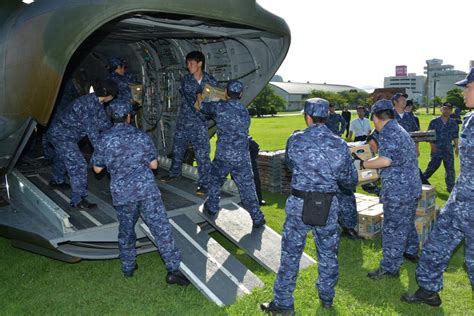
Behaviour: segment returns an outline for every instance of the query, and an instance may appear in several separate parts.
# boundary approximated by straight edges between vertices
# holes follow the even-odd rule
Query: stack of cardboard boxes
[[[358,215],[358,235],[366,239],[373,239],[381,234],[383,223],[383,205],[379,202],[378,197],[374,197],[356,193],[356,200]],[[426,240],[434,225],[439,211],[436,206],[436,191],[434,187],[427,185],[423,185],[422,190],[422,196],[417,206],[415,224],[421,247]]]

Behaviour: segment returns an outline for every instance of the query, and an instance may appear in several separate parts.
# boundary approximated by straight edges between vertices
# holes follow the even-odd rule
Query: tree
[[[254,108],[258,117],[267,114],[272,114],[270,115],[276,114],[276,112],[280,110],[284,110],[285,106],[285,100],[281,96],[277,95],[269,85],[266,85],[265,87],[253,101],[249,107]],[[250,114],[253,111],[249,111]]]
[[[322,98],[327,100],[331,103],[338,105],[348,105],[354,109],[357,105],[363,105],[368,104],[369,100],[369,95],[367,92],[354,90],[337,92],[333,92],[318,90],[312,90],[309,97],[312,98],[319,97],[317,98]]]
[[[446,101],[451,103],[453,105],[462,109],[464,109],[464,103],[463,92],[461,89],[457,88],[453,88],[447,92]]]

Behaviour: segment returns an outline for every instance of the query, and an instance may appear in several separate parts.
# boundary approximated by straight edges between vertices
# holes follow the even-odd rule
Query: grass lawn
[[[231,306],[220,308],[210,302],[194,287],[180,288],[166,285],[164,281],[165,271],[164,266],[157,253],[138,256],[139,269],[133,278],[127,279],[122,277],[118,260],[90,261],[84,260],[76,264],[63,263],[13,248],[6,239],[0,237],[0,315],[47,314],[71,314],[168,315],[259,315],[258,303],[271,300],[275,274],[267,272],[218,233],[212,235],[229,249],[265,283],[265,287],[254,291]],[[366,277],[367,272],[376,268],[381,258],[381,239],[366,241],[353,241],[341,239],[339,255],[340,271],[334,310],[321,310],[314,286],[317,274],[316,267],[309,268],[299,274],[295,296],[295,307],[298,314],[305,315],[432,315],[474,315],[474,298],[465,268],[463,243],[456,251],[444,276],[445,289],[440,293],[444,304],[439,308],[402,304],[398,298],[405,290],[414,291],[417,287],[415,277],[415,264],[406,263],[402,266],[400,279],[373,281]],[[281,117],[252,119],[251,134],[264,151],[284,148],[288,136],[295,130],[305,128],[302,116]],[[263,210],[271,227],[281,233],[284,218],[284,206],[286,197],[279,194],[265,192],[264,197],[268,204]],[[448,196],[444,182],[444,170],[442,166],[430,180],[438,188],[438,205],[443,205]],[[423,171],[429,161],[429,145],[422,142],[419,163]],[[316,258],[314,242],[309,234],[305,252]],[[420,115],[422,129],[427,127],[432,115]],[[456,157],[456,171],[460,160]]]

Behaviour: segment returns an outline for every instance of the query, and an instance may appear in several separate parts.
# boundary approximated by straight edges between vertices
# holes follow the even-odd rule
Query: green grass
[[[66,264],[10,247],[9,240],[0,237],[0,315],[49,314],[57,315],[72,314],[96,315],[101,314],[144,315],[260,315],[258,303],[271,300],[275,274],[267,272],[218,233],[213,233],[213,237],[235,254],[238,259],[246,265],[265,283],[265,287],[254,291],[231,306],[220,308],[210,302],[194,287],[180,288],[166,285],[164,281],[165,271],[164,265],[156,253],[138,256],[139,269],[132,279],[123,279],[118,260],[91,261],[84,260],[76,264]],[[417,287],[415,277],[415,265],[407,262],[402,266],[400,280],[371,281],[366,276],[367,272],[377,267],[381,256],[381,239],[366,241],[350,241],[342,238],[339,252],[340,272],[335,301],[335,308],[331,311],[321,310],[314,285],[317,275],[316,267],[308,268],[299,274],[295,296],[295,307],[299,315],[433,315],[474,315],[474,298],[465,269],[463,245],[457,249],[444,276],[444,289],[441,293],[443,304],[441,308],[408,305],[400,302],[399,295],[406,291],[414,291]],[[295,130],[305,128],[302,116],[289,117],[257,118],[252,119],[251,133],[264,151],[284,148],[288,136]],[[285,196],[265,191],[264,196],[268,203],[263,209],[270,227],[281,233],[284,218]],[[438,192],[438,204],[442,205],[447,198],[444,181],[444,170],[442,166],[430,180],[436,185]],[[419,159],[421,170],[425,168],[429,159],[429,146],[423,142]],[[305,251],[315,258],[315,248],[312,236],[308,235]],[[422,126],[426,128],[432,115],[419,115]],[[456,159],[456,169],[459,169],[459,159]]]

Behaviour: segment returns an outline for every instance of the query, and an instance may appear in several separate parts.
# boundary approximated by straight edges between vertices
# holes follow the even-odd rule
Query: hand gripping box
[[[223,89],[216,87],[214,87],[206,83],[204,87],[201,96],[202,94],[202,102],[216,101],[223,100],[227,99],[226,91]],[[200,103],[198,99],[193,106],[198,110],[200,110],[201,106],[201,101]]]
[[[369,239],[373,238],[380,234],[382,226],[383,204],[378,204],[369,208],[358,213],[358,235],[364,238]]]
[[[370,159],[374,157],[374,156],[370,149],[369,145],[362,142],[355,142],[351,143],[348,143],[351,153],[357,155],[361,159],[365,161]],[[358,180],[359,184],[369,182],[376,181],[379,177],[377,169],[361,169],[360,164],[358,160],[354,160],[354,164],[358,172]]]

